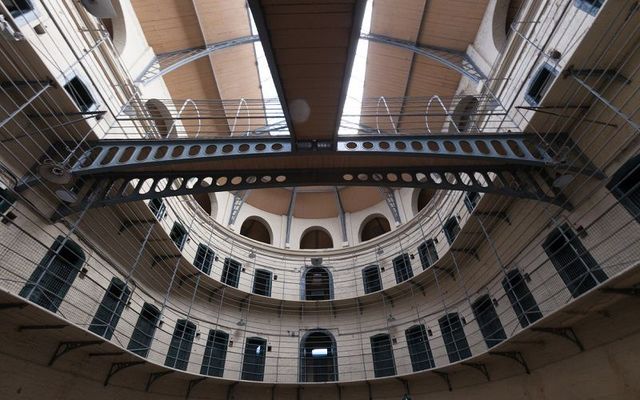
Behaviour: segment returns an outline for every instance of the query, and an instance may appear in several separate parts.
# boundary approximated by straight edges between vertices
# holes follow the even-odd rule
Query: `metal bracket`
[[[523,356],[520,352],[499,352],[495,351],[493,352],[489,352],[489,354],[508,358],[520,364],[524,369],[527,375],[531,373],[527,363]]]
[[[578,347],[580,351],[584,351],[584,347],[574,331],[571,327],[550,328],[542,327],[536,328],[531,328],[532,331],[537,332],[542,332],[552,334],[563,338],[572,342]]]
[[[623,288],[604,288],[600,289],[601,292],[608,293],[625,295],[632,296],[636,296],[636,297],[640,296],[640,286],[637,285],[635,286]]]
[[[188,383],[188,387],[186,392],[185,399],[188,399],[194,387],[203,381],[207,379],[205,378],[197,378],[199,379],[194,379],[189,381]]]
[[[49,362],[47,366],[52,366],[56,360],[65,354],[76,349],[83,347],[94,345],[98,345],[104,343],[103,341],[72,341],[68,342],[60,342],[55,352]]]
[[[449,374],[447,373],[442,372],[438,371],[431,371],[435,374],[439,376],[446,382],[448,389],[451,392],[453,390],[449,376]]]
[[[112,352],[94,353],[90,353],[87,355],[91,358],[96,357],[100,357],[119,356],[123,355],[126,353],[124,351],[121,351],[117,352]]]
[[[424,286],[421,284],[412,280],[410,281],[412,285],[412,286],[416,288],[421,292],[423,296],[426,296],[426,292]]]
[[[461,363],[461,365],[467,366],[475,369],[479,371],[484,375],[487,380],[487,381],[491,381],[488,369],[485,364],[477,363]]]
[[[447,273],[455,282],[455,279],[456,281],[455,272],[453,269],[440,267],[438,266],[433,266],[432,268],[436,269],[435,270]]]
[[[20,332],[28,330],[50,330],[62,329],[68,326],[69,325],[63,324],[59,324],[55,325],[29,325],[19,326],[18,329],[19,333]]]
[[[626,77],[616,70],[612,69],[574,69],[571,65],[565,72],[565,77],[570,76],[580,77],[585,78],[600,78],[601,76],[612,80],[617,80],[627,85],[631,84],[631,80]]]
[[[453,248],[453,247],[449,249],[453,252],[458,252],[473,256],[475,258],[479,261],[480,261],[480,257],[479,256],[476,248]]]
[[[393,299],[387,294],[384,291],[380,292],[380,293],[383,298],[384,302],[387,303],[387,302],[391,305],[392,309],[394,306]]]
[[[233,390],[238,383],[239,382],[234,382],[227,387],[227,393],[226,398],[227,400],[231,400],[233,394]],[[274,389],[272,387],[272,398],[273,396],[273,391]]]
[[[120,227],[118,232],[119,234],[127,230],[136,225],[141,224],[146,224],[155,223],[159,220],[155,219],[134,220],[130,220],[124,221]]]
[[[511,225],[511,221],[507,214],[503,211],[495,212],[488,212],[476,211],[475,214],[476,216],[480,216],[493,217],[504,220],[509,225]]]
[[[356,298],[357,307],[360,314],[361,316],[363,313],[363,306],[359,298]]]
[[[154,373],[150,373],[145,388],[145,392],[149,392],[153,383],[162,377],[170,374],[174,372],[173,370],[168,370],[170,371],[163,371]]]
[[[0,304],[0,310],[4,310],[8,309],[17,308],[21,309],[27,306],[27,304],[25,303],[2,303],[4,304]]]
[[[166,256],[155,256],[153,257],[153,261],[151,265],[152,268],[164,261],[171,259],[179,258],[182,256],[180,255],[168,255]]]
[[[133,362],[127,362],[113,363],[111,366],[104,383],[104,386],[107,386],[110,380],[114,375],[123,370],[137,365],[143,364],[147,363],[144,361],[137,361]]]

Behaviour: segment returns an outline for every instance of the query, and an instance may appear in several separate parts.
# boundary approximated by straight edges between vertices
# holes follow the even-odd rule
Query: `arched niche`
[[[467,95],[462,98],[455,107],[452,115],[451,116],[451,122],[449,126],[449,133],[455,134],[458,133],[466,133],[472,131],[474,127],[474,118],[478,108],[478,100],[475,96]],[[476,131],[477,127],[475,127]]]
[[[326,229],[319,227],[311,227],[304,231],[301,237],[300,244],[300,249],[328,249],[334,247],[332,238],[330,234]]]
[[[127,30],[122,7],[119,0],[111,0],[113,7],[116,12],[116,16],[111,18],[101,18],[100,20],[106,29],[109,36],[118,55],[122,55],[127,42]]]
[[[212,202],[209,194],[207,193],[198,193],[193,195],[194,200],[195,200],[198,205],[207,215],[211,215],[212,211]]]
[[[175,127],[173,124],[174,121],[170,112],[163,102],[157,99],[151,99],[145,102],[145,108],[151,119],[151,122],[155,129],[155,133],[159,135],[162,138],[166,138],[175,136]]]
[[[331,333],[325,330],[318,329],[306,333],[301,339],[299,352],[300,358],[300,363],[299,382],[329,382],[338,380],[337,349],[335,339]]]
[[[498,52],[502,52],[506,46],[508,40],[513,30],[513,25],[521,7],[523,6],[525,0],[497,0],[496,3],[492,19],[492,37],[494,46]]]
[[[301,300],[328,300],[333,299],[333,280],[331,272],[325,267],[319,265],[315,266],[305,267],[301,281]]]
[[[366,219],[363,222],[360,229],[360,241],[363,242],[373,239],[386,233],[391,231],[390,223],[387,218],[379,214],[374,215],[370,216]]]
[[[272,234],[268,224],[265,220],[259,217],[254,216],[246,219],[243,223],[240,230],[241,235],[260,242],[268,244],[272,244]]]

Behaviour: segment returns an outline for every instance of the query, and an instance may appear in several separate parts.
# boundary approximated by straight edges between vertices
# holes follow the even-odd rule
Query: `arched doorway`
[[[474,118],[478,108],[478,99],[474,96],[469,95],[463,97],[456,106],[451,117],[451,123],[449,126],[449,133],[467,133],[474,129],[478,132],[478,127],[473,125],[475,124]]]
[[[313,227],[306,230],[303,234],[300,241],[300,249],[322,249],[333,248],[333,241],[330,235],[327,231],[322,228],[318,227]]]
[[[266,222],[259,218],[255,217],[251,217],[246,219],[243,223],[241,227],[240,233],[241,235],[266,244],[272,244],[272,240],[271,233]]]
[[[336,381],[338,376],[337,359],[337,350],[334,337],[328,331],[320,330],[316,330],[308,333],[303,337],[300,343],[300,371],[299,382],[325,382]]]
[[[360,238],[361,242],[364,242],[373,239],[386,233],[391,230],[390,225],[388,219],[381,215],[376,215],[371,217],[364,222],[360,231]]]
[[[416,197],[415,203],[417,212],[419,212],[427,206],[429,202],[433,199],[435,192],[433,189],[420,189]]]

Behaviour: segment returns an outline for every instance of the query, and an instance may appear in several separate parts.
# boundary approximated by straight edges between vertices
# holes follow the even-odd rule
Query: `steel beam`
[[[229,219],[228,225],[233,226],[236,221],[242,207],[249,192],[249,190],[244,190],[234,194],[231,212]]]
[[[223,49],[256,42],[260,40],[259,35],[253,35],[236,38],[206,45],[201,47],[182,49],[158,54],[139,76],[136,81],[146,84],[185,65]],[[421,46],[413,42],[376,34],[360,34],[360,39],[406,49],[418,55],[426,57],[446,67],[454,70],[476,82],[486,78],[465,52],[446,48],[426,46]]]
[[[90,148],[76,155],[71,171],[73,175],[78,176],[93,174],[118,172],[150,167],[164,168],[168,171],[175,171],[174,166],[178,164],[212,163],[233,159],[250,159],[265,156],[287,158],[297,158],[300,165],[300,153],[292,151],[291,142],[285,138],[228,138],[220,139],[128,140],[104,140],[91,143]],[[557,165],[556,159],[544,147],[540,139],[536,134],[507,134],[475,135],[428,135],[387,137],[389,136],[371,136],[341,137],[337,144],[337,151],[318,151],[313,154],[322,153],[324,159],[332,157],[375,155],[376,159],[369,162],[371,166],[380,165],[377,161],[386,156],[394,157],[403,156],[421,157],[425,156],[441,159],[471,160],[479,162],[497,162],[502,164],[539,166],[543,167]],[[215,170],[215,165],[207,166],[207,170]]]
[[[139,76],[136,81],[146,84],[162,76],[183,66],[215,52],[221,50],[245,44],[253,43],[259,40],[259,35],[247,36],[232,39],[210,44],[200,47],[184,49],[158,54]]]
[[[408,50],[437,62],[448,68],[456,71],[475,82],[486,79],[485,75],[481,72],[465,52],[445,48],[426,46],[421,46],[413,42],[405,40],[388,37],[383,35],[373,34],[362,34],[361,39],[402,48]]]
[[[493,167],[404,167],[313,169],[250,171],[197,172],[192,171],[159,173],[149,172],[112,173],[97,175],[80,180],[74,191],[78,193],[78,200],[60,207],[54,219],[74,213],[91,203],[92,208],[139,200],[210,192],[303,186],[396,186],[495,193],[513,197],[543,201],[567,207],[564,197],[548,184],[537,169],[507,164]]]
[[[395,196],[394,190],[388,187],[379,187],[380,191],[384,197],[387,204],[392,214],[394,221],[397,226],[401,224],[401,219],[399,210],[397,202]]]

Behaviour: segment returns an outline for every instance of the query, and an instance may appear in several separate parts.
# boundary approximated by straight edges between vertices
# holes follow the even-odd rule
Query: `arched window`
[[[123,281],[114,277],[111,282],[93,319],[89,327],[89,330],[103,337],[108,340],[112,337],[114,331],[124,309],[129,299],[131,291]]]
[[[203,273],[208,274],[211,272],[212,265],[215,258],[215,253],[213,249],[204,244],[199,244],[194,260],[194,266],[203,272]]]
[[[639,223],[640,221],[640,154],[627,161],[622,167],[621,166],[612,177],[607,187],[620,203]]]
[[[242,380],[262,381],[264,378],[264,370],[266,358],[267,344],[267,340],[257,337],[250,337],[246,339],[241,378]]]
[[[460,100],[456,106],[451,117],[451,123],[449,126],[449,133],[465,133],[472,130],[479,131],[475,123],[475,118],[478,106],[478,100],[475,96],[467,95]]]
[[[142,308],[137,321],[130,341],[127,348],[130,351],[143,357],[147,357],[160,317],[160,312],[158,308],[151,304],[145,303]]]
[[[464,332],[462,323],[457,313],[449,313],[439,319],[439,324],[449,360],[452,363],[466,358],[471,357],[471,352]]]
[[[542,314],[537,304],[535,299],[529,289],[524,278],[519,270],[515,269],[508,272],[502,281],[502,285],[522,327],[524,328],[541,318]]]
[[[208,193],[198,193],[193,195],[194,200],[195,200],[198,205],[206,215],[211,215],[212,211],[212,206],[210,197]]]
[[[405,331],[406,341],[407,339],[407,345],[410,356],[413,371],[415,372],[436,367],[424,325],[415,325]]]
[[[157,99],[151,99],[146,101],[145,106],[146,110],[149,115],[151,122],[157,133],[161,138],[166,138],[175,136],[176,129],[175,128],[173,118],[170,112],[163,102]]]
[[[266,244],[272,244],[272,240],[271,233],[265,221],[259,218],[255,217],[251,217],[246,219],[243,223],[241,227],[240,233],[241,235]]]
[[[418,252],[421,263],[423,270],[425,270],[436,262],[439,258],[435,245],[435,241],[433,239],[429,239],[424,242],[418,246]]]
[[[336,381],[338,376],[337,369],[337,350],[334,337],[328,332],[324,331],[315,331],[307,333],[302,339],[300,347],[300,373],[299,380],[302,382],[323,382]]]
[[[272,278],[272,272],[262,269],[256,269],[255,272],[253,286],[253,293],[265,296],[271,296]]]
[[[306,230],[303,234],[301,238],[300,245],[300,249],[324,249],[333,248],[333,242],[331,237],[329,233],[325,230],[319,227],[313,227]]]
[[[176,246],[181,250],[183,249],[188,237],[187,231],[182,224],[178,222],[174,222],[173,226],[170,233],[170,237]]]
[[[85,255],[81,248],[77,243],[62,236],[58,236],[54,243],[40,262],[21,291],[19,295],[50,311],[56,312],[83,265],[85,261]]]
[[[417,201],[416,199],[417,204],[416,206],[418,212],[425,208],[427,205],[432,199],[434,195],[434,190],[430,189],[422,189],[418,192]]]
[[[307,269],[304,275],[304,283],[303,300],[328,300],[333,298],[333,283],[332,276],[328,269],[324,267],[314,267]]]
[[[243,264],[233,259],[229,258],[225,258],[223,269],[221,277],[221,281],[229,286],[238,287],[241,268]]]
[[[165,362],[166,366],[181,370],[186,370],[188,365],[194,338],[195,338],[196,326],[193,322],[182,319],[177,321],[170,344],[168,353]]]
[[[227,333],[217,330],[210,330],[207,341],[200,373],[203,375],[222,377],[223,376],[229,339],[229,335]]]
[[[460,226],[458,220],[456,216],[450,216],[444,224],[443,230],[446,238],[449,244],[452,244],[456,237],[460,231]]]
[[[606,280],[607,276],[584,246],[580,240],[569,226],[565,224],[551,231],[542,246],[567,287],[571,293],[573,297],[577,297],[594,287],[598,284]]]
[[[380,215],[377,215],[367,220],[363,225],[360,232],[360,236],[361,242],[364,242],[373,239],[386,233],[391,230],[389,222],[386,218]]]
[[[396,374],[395,362],[393,353],[393,349],[391,339],[388,334],[378,334],[370,338],[370,339],[374,371],[374,375],[376,378],[381,377],[391,376]]]
[[[505,28],[505,35],[507,39],[511,34],[515,28],[514,25],[516,22],[516,18],[519,14],[520,10],[524,3],[524,0],[508,0],[508,6],[506,15]]]
[[[366,294],[382,290],[382,286],[379,265],[372,265],[363,269],[362,273],[363,275],[364,290]]]
[[[473,312],[488,348],[491,348],[506,339],[506,335],[493,303],[489,296],[490,295],[483,295],[476,300],[472,305]]]
[[[413,277],[413,273],[412,269],[409,255],[405,253],[393,258],[393,265],[396,282],[398,284],[409,279]]]

